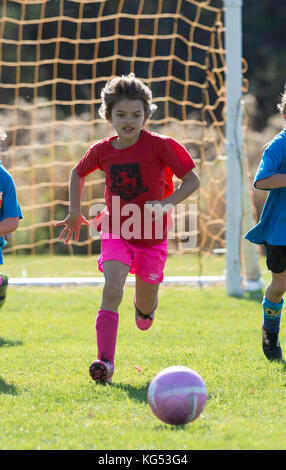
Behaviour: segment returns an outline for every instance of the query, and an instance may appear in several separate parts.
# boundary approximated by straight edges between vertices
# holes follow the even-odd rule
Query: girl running
[[[199,187],[199,180],[194,171],[195,165],[187,150],[174,139],[145,130],[144,126],[156,108],[152,101],[152,95],[150,89],[132,73],[127,76],[117,77],[107,82],[101,93],[102,103],[100,109],[100,116],[112,124],[117,134],[112,137],[103,139],[92,146],[73,169],[70,178],[70,204],[68,216],[56,226],[65,225],[59,238],[67,243],[74,238],[78,241],[81,225],[89,223],[81,211],[81,198],[85,176],[98,169],[102,170],[106,175],[105,192],[106,209],[93,221],[101,235],[101,252],[98,262],[99,270],[103,272],[105,280],[100,307],[97,314],[96,324],[98,353],[97,358],[90,366],[90,376],[98,383],[110,383],[113,376],[116,341],[119,318],[118,310],[123,296],[123,290],[128,273],[134,273],[136,282],[134,303],[136,324],[139,329],[146,330],[152,325],[158,302],[158,292],[160,284],[163,280],[163,272],[167,257],[167,234],[170,227],[170,209],[193,193]],[[174,191],[172,180],[173,173],[182,180],[181,185]]]
[[[263,312],[262,335],[262,348],[265,355],[268,360],[282,360],[282,351],[279,340],[279,334],[282,310],[284,302],[283,296],[286,290],[286,129],[277,134],[267,147],[263,154],[254,179],[254,188],[269,191],[260,219],[258,224],[247,233],[245,237],[251,242],[257,244],[264,245],[266,250],[266,260],[267,266],[272,275],[272,280],[266,289],[262,304]],[[286,90],[285,90],[278,108],[285,120],[286,118]]]

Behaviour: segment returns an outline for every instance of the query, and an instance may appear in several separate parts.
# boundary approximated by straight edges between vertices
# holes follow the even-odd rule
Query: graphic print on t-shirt
[[[128,201],[132,200],[140,194],[148,191],[148,187],[143,186],[142,178],[139,163],[127,163],[125,164],[117,164],[111,165],[110,170],[110,176],[112,183],[110,187],[110,191],[114,194],[120,196],[123,200]]]

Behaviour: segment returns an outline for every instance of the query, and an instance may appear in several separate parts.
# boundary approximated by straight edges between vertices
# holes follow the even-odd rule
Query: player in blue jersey
[[[272,272],[272,280],[266,289],[262,304],[263,308],[262,341],[263,351],[268,360],[282,360],[282,352],[279,340],[279,334],[282,310],[284,302],[283,297],[286,290],[286,128],[276,135],[268,145],[263,154],[254,179],[254,188],[269,191],[260,219],[257,225],[246,234],[245,238],[253,243],[265,246],[267,267]],[[286,88],[278,106],[279,111],[286,121]]]
[[[2,250],[7,244],[7,239],[9,238],[9,234],[17,229],[19,221],[22,217],[21,209],[18,203],[15,185],[12,177],[8,171],[0,164],[0,264],[3,264],[3,257]],[[8,282],[8,277],[6,274],[0,273],[0,307],[2,307],[5,301]],[[5,140],[5,135],[4,131],[0,129],[0,140]]]

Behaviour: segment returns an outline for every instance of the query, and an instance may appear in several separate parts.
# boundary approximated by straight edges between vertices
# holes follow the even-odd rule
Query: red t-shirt
[[[140,246],[151,246],[159,243],[167,237],[167,215],[163,216],[163,224],[156,221],[150,222],[149,211],[144,210],[145,201],[163,200],[173,192],[173,185],[172,178],[174,173],[180,179],[196,166],[187,150],[173,138],[168,137],[144,130],[142,130],[138,141],[132,146],[122,149],[115,149],[111,143],[117,136],[104,139],[92,145],[76,166],[77,175],[84,177],[97,169],[101,170],[106,174],[105,191],[105,199],[109,216],[109,221],[101,226],[103,230],[126,239],[130,243]]]

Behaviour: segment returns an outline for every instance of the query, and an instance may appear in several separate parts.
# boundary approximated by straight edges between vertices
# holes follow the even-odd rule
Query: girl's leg
[[[103,269],[105,280],[105,284],[103,289],[101,305],[98,311],[96,322],[97,338],[97,345],[98,349],[97,360],[92,363],[90,367],[90,374],[93,379],[98,382],[103,383],[107,381],[111,382],[114,366],[114,361],[117,333],[119,319],[118,308],[121,302],[123,295],[123,289],[129,270],[129,266],[114,260],[103,262]]]
[[[272,280],[265,292],[265,297],[270,301],[276,303],[281,303],[282,299],[283,296],[286,290],[286,271],[284,271],[280,273],[276,273],[272,272]]]
[[[262,305],[263,305],[263,315],[262,338],[263,351],[266,356],[270,360],[282,358],[282,352],[278,338],[280,327],[282,309],[284,303],[283,296],[286,289],[286,271],[279,273],[272,272],[272,280],[266,290]]]
[[[5,302],[6,298],[6,292],[8,285],[8,277],[6,274],[0,273],[0,308],[2,307]]]
[[[117,312],[123,297],[123,290],[126,279],[129,272],[130,267],[127,265],[115,260],[111,260],[103,263],[103,273],[104,271],[105,282],[102,294],[102,299],[100,309],[109,310]]]
[[[138,276],[136,274],[136,282],[135,307],[136,311],[135,316],[136,323],[138,327],[143,330],[149,329],[153,322],[154,318],[154,311],[156,310],[158,303],[158,294],[160,283],[156,284],[151,284],[144,281]]]

